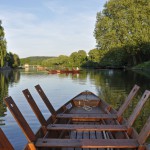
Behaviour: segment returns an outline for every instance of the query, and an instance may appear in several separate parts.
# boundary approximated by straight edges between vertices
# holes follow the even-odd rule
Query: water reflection
[[[20,78],[20,72],[18,71],[9,71],[11,70],[7,71],[0,72],[0,117],[4,117],[5,115],[6,110],[6,106],[3,101],[4,97],[6,97],[8,94],[8,89],[10,84],[11,86],[15,83],[19,82]],[[1,121],[0,119],[0,124],[4,124],[2,119]]]

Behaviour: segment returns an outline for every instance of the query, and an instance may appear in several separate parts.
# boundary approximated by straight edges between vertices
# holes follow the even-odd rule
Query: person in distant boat
[[[78,66],[77,68],[76,66],[76,70],[79,70]]]

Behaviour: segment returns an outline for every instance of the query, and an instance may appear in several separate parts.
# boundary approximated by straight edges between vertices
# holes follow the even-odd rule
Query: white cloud
[[[47,1],[43,3],[46,8],[47,8],[52,12],[57,14],[61,14],[61,15],[66,12],[67,12],[67,7],[63,6],[59,4],[59,1],[53,0],[49,1]]]
[[[82,49],[87,50],[87,53],[91,49],[95,47],[96,44],[94,39],[93,34],[96,18],[96,12],[98,11],[92,9],[88,11],[84,12],[81,11],[77,12],[72,10],[71,14],[67,14],[70,8],[66,6],[59,4],[57,0],[55,2],[54,0],[48,1],[44,2],[45,7],[41,6],[41,9],[37,8],[35,12],[27,9],[21,9],[17,10],[9,9],[11,10],[5,9],[0,9],[0,17],[2,20],[6,35],[6,39],[8,44],[8,51],[12,51],[12,52],[17,54],[21,57],[34,56],[57,56],[62,54],[69,55],[73,52]],[[46,6],[52,12],[46,16],[47,10],[44,10]],[[56,16],[52,13],[58,14],[57,16],[52,18],[51,16]],[[41,10],[39,13],[36,13],[38,9]],[[43,16],[42,12],[46,13]]]

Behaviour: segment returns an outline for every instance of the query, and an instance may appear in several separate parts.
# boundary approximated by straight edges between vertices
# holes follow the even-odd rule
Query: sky
[[[2,25],[4,28],[5,36],[7,43],[7,52],[11,52],[17,54],[21,58],[32,56],[54,56],[65,55],[69,56],[73,52],[80,50],[84,50],[88,53],[92,49],[96,47],[96,41],[93,35],[96,21],[96,13],[102,11],[103,7],[107,0],[0,0],[0,20],[2,20]]]

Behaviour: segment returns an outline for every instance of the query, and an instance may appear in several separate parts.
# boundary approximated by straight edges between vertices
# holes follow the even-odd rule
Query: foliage
[[[98,64],[102,61],[101,60],[105,55],[106,51],[102,50],[99,50],[95,48],[95,49],[90,50],[88,54],[88,60],[86,66],[91,67],[96,67],[100,65]]]
[[[109,52],[107,52],[103,58],[101,60],[100,65],[103,66],[112,66],[113,68],[116,67],[120,67],[128,65],[126,64],[127,62],[126,63],[127,59],[127,55],[125,50],[123,51],[122,49],[118,49],[116,48],[115,50],[115,48]]]
[[[40,65],[43,63],[41,62],[47,59],[52,58],[54,57],[39,56],[35,56],[33,57],[21,58],[20,61],[21,61],[21,65],[23,65],[27,63],[27,64],[34,65]]]
[[[8,66],[14,68],[18,67],[20,64],[20,60],[18,55],[16,54],[12,54],[11,52],[7,53],[6,44],[4,29],[1,24],[3,23],[0,21],[0,67],[3,67]]]
[[[7,64],[8,62],[8,66],[10,66],[12,68],[17,68],[20,64],[20,60],[18,55],[16,54],[14,54],[10,52],[8,54],[7,52],[6,59]]]
[[[1,24],[3,23],[0,21],[0,67],[3,67],[5,64],[4,60],[7,52],[6,49],[6,43],[4,29]]]
[[[87,59],[87,55],[85,51],[84,50],[80,50],[77,52],[73,52],[70,56],[70,64],[75,67],[76,66],[77,67],[78,66],[82,66],[86,63]]]
[[[116,47],[122,49],[120,48],[124,47],[123,51],[125,51],[128,55],[132,56],[132,64],[136,64],[139,63],[139,58],[141,54],[143,55],[150,52],[149,51],[150,47],[147,45],[146,49],[143,49],[143,43],[150,43],[150,1],[148,0],[123,0],[119,1],[113,0],[109,0],[105,5],[103,12],[98,12],[97,15],[97,19],[94,33],[96,40],[98,48],[102,50],[107,50],[108,52],[113,51]]]
[[[148,62],[145,62],[133,67],[133,69],[142,69],[149,70],[150,72],[150,61],[146,61]]]

